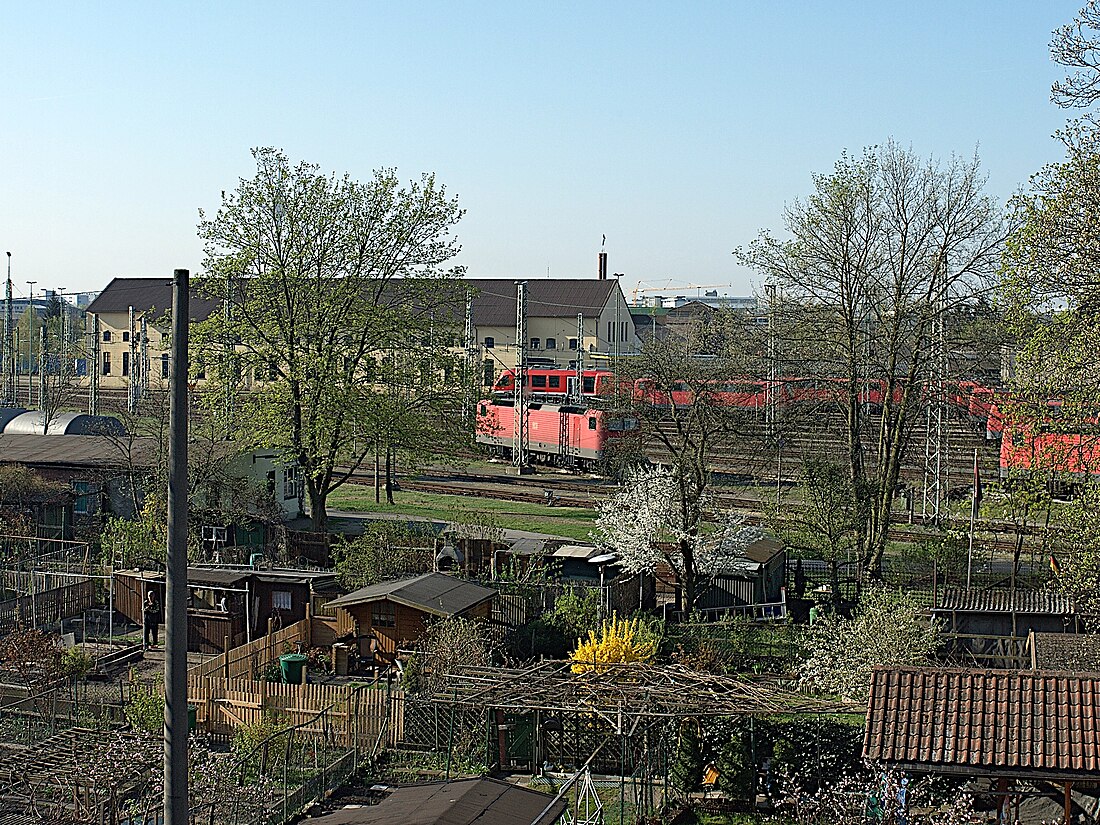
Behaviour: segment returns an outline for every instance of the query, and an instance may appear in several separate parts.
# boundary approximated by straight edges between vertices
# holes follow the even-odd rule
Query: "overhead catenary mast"
[[[4,384],[3,391],[3,403],[7,406],[14,406],[16,402],[15,395],[16,390],[13,303],[11,273],[11,252],[7,251],[7,274],[5,294],[5,317],[3,359]]]
[[[517,281],[516,348],[516,359],[514,381],[514,420],[513,461],[518,474],[522,475],[528,470],[527,459],[529,437],[528,430],[528,403],[526,354],[527,332],[527,281]]]

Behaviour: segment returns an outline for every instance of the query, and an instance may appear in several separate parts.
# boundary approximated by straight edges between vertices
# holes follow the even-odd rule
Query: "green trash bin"
[[[305,654],[287,654],[280,656],[280,664],[283,683],[292,684],[301,684],[303,671],[306,666],[307,658]]]
[[[190,704],[187,707],[189,731],[194,732],[197,726],[197,706]]]

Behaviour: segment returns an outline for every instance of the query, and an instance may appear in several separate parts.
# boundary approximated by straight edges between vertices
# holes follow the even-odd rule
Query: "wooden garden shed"
[[[419,640],[424,634],[433,618],[457,616],[487,620],[491,614],[492,601],[498,595],[495,590],[442,573],[434,572],[414,577],[379,583],[359,589],[329,602],[327,606],[344,609],[355,621],[359,655],[367,659],[375,657],[388,666],[394,662],[398,650]]]

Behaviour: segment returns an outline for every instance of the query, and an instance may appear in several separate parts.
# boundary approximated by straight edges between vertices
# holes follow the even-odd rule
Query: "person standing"
[[[146,649],[157,646],[160,618],[160,607],[155,590],[149,589],[143,607],[144,645]]]

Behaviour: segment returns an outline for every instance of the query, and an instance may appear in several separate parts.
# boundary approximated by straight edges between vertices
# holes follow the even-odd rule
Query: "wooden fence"
[[[351,618],[338,612],[336,616],[311,616],[252,642],[232,649],[190,669],[188,673],[188,699],[197,708],[197,723],[202,729],[217,735],[231,735],[237,728],[258,723],[267,715],[275,714],[290,725],[304,725],[304,731],[335,736],[340,743],[348,746],[373,748],[378,741],[383,746],[396,741],[402,734],[402,692],[384,680],[367,685],[341,684],[285,684],[258,679],[259,674],[288,650],[328,645],[352,628]]]
[[[0,603],[0,631],[8,631],[20,625],[36,627],[40,624],[47,624],[80,615],[92,608],[102,604],[101,586],[97,580],[90,579],[72,584],[45,590]]]
[[[313,684],[299,685],[250,680],[206,678],[189,684],[188,700],[195,708],[198,727],[214,735],[228,736],[241,727],[253,725],[273,716],[290,725],[302,725],[301,732],[333,737],[342,746],[372,749],[377,742],[386,747],[403,737],[402,711],[403,693],[385,681],[364,685]]]

